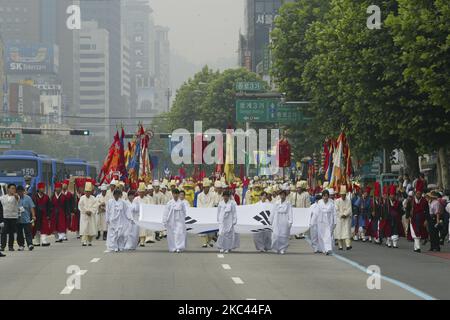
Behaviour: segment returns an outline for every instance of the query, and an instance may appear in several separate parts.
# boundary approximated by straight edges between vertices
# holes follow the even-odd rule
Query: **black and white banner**
[[[249,234],[266,230],[271,229],[270,220],[270,216],[274,205],[266,203],[254,204],[256,205],[237,206],[237,224],[235,227],[235,232],[243,234]],[[218,230],[217,215],[217,208],[188,208],[186,218],[186,228],[189,233],[205,233]],[[153,205],[141,204],[138,225],[149,230],[159,231],[165,229],[162,222],[165,205]],[[291,230],[292,235],[305,232],[309,229],[309,225],[311,212],[309,208],[293,208],[293,224]]]

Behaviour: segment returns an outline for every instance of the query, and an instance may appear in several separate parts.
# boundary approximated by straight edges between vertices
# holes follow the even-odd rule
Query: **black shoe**
[[[68,239],[66,238],[64,238],[63,241],[68,241]]]
[[[0,257],[5,257],[6,255],[1,252],[0,253]]]
[[[89,243],[88,246],[92,246],[92,243]]]
[[[61,239],[54,241],[57,243],[61,243],[64,241]]]
[[[81,239],[81,236],[77,236],[77,239]]]
[[[391,247],[394,248],[398,249],[400,247],[396,246]]]
[[[12,246],[11,248],[10,246],[9,251],[15,251],[15,250]]]
[[[207,244],[203,244],[202,247],[203,248],[207,248],[209,246]]]
[[[338,248],[339,251],[342,251],[344,249],[342,248]]]
[[[34,247],[35,246],[31,245],[28,247],[29,251],[33,251]]]
[[[414,250],[414,252],[419,253],[421,253],[421,249],[416,249],[418,250]]]
[[[96,240],[100,240],[99,239],[101,235],[101,233],[99,230],[98,233],[96,237]]]
[[[350,246],[346,248],[347,251],[352,249],[352,246]]]
[[[40,247],[42,245],[40,244],[34,244],[34,247]]]
[[[50,243],[46,243],[41,245],[43,246],[41,247],[46,247],[50,246]]]
[[[145,244],[140,244],[140,247],[145,247]]]
[[[106,241],[107,239],[107,233],[105,230],[103,233],[103,240]]]

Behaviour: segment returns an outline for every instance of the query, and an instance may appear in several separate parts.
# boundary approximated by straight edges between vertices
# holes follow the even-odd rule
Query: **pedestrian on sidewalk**
[[[32,224],[34,224],[36,220],[36,216],[35,205],[31,197],[27,195],[24,186],[18,186],[17,189],[20,198],[19,203],[19,207],[20,217],[18,221],[17,228],[17,242],[19,246],[19,251],[23,251],[25,244],[25,239],[28,248],[31,252],[34,248],[33,244],[32,229]]]

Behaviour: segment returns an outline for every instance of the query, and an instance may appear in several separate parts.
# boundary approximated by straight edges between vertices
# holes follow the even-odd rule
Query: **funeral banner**
[[[235,227],[235,232],[243,234],[250,234],[266,230],[271,230],[270,220],[270,216],[273,211],[273,205],[269,203],[259,203],[259,204],[243,206],[237,206],[237,224]],[[199,234],[204,233],[213,232],[218,230],[217,215],[217,208],[188,208],[186,216],[186,228],[189,233],[195,233]],[[160,231],[165,229],[162,222],[165,205],[153,205],[141,204],[138,225],[149,230]],[[293,208],[293,224],[291,230],[291,235],[302,233],[306,232],[309,228],[311,212],[310,208]]]

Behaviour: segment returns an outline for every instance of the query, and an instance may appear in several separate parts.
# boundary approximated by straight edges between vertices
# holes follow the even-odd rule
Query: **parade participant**
[[[119,252],[125,249],[127,238],[126,239],[128,229],[130,222],[130,218],[128,214],[129,207],[126,203],[122,198],[123,195],[121,190],[117,189],[113,193],[113,199],[109,200],[106,206],[106,221],[108,229],[106,246],[109,251]]]
[[[332,254],[333,235],[336,224],[336,208],[334,203],[329,197],[330,195],[328,190],[324,190],[322,193],[322,198],[317,204],[316,212],[316,216],[315,220],[317,224],[318,250],[323,253],[327,253],[325,254],[328,255]]]
[[[211,185],[210,181],[205,181],[203,185],[203,190],[199,195],[197,201],[197,207],[200,208],[210,208],[215,207],[216,196],[210,189]],[[213,233],[201,234],[200,236],[202,239],[202,247],[207,249],[208,245],[213,248],[213,243],[215,236],[215,232],[211,232]]]
[[[85,181],[82,179],[78,179],[75,181],[76,185],[76,189],[77,187],[74,203],[75,207],[74,212],[71,216],[70,223],[71,221],[69,230],[73,232],[76,232],[77,239],[81,238],[79,231],[80,231],[80,217],[79,202],[84,193],[84,185]]]
[[[276,251],[279,254],[284,254],[289,246],[290,231],[293,221],[293,214],[291,202],[287,201],[287,190],[282,190],[280,193],[280,198],[274,205],[272,214],[271,214],[269,219],[272,226],[272,250]]]
[[[66,213],[66,229],[65,233],[67,236],[67,233],[70,229],[71,218],[75,210],[75,198],[74,196],[68,189],[70,183],[71,182],[67,179],[63,181],[62,186],[62,193],[66,199],[68,209]],[[64,241],[68,241],[68,239],[66,235],[63,239]]]
[[[97,213],[98,207],[96,198],[92,194],[93,190],[93,186],[91,182],[86,182],[84,190],[86,194],[81,197],[78,205],[80,212],[80,234],[82,238],[82,246],[92,246],[92,241],[97,232],[95,216]]]
[[[230,192],[227,190],[223,192],[223,198],[220,202],[217,209],[217,221],[219,224],[219,230],[218,235],[217,246],[221,253],[227,253],[236,248],[235,239],[235,235],[234,227],[237,222],[237,215],[236,204],[231,198]]]
[[[152,204],[151,199],[145,196],[146,188],[145,183],[141,182],[139,185],[138,190],[138,196],[134,199],[132,203],[134,208],[133,213],[135,218],[137,217],[136,221],[136,223],[139,216],[140,204]],[[141,247],[145,247],[145,244],[147,235],[147,231],[144,227],[139,227],[139,244]],[[137,212],[137,216],[136,216],[136,212]]]
[[[249,205],[251,204],[251,200],[253,189],[253,185],[254,184],[250,183],[247,190],[246,191],[244,197],[244,205]]]
[[[161,188],[161,192],[162,196],[161,199],[161,203],[162,205],[166,205],[171,199],[171,196],[169,192],[167,192],[167,185],[163,183],[160,188]]]
[[[171,252],[175,252],[179,253],[186,249],[186,227],[185,223],[186,213],[186,204],[179,199],[180,193],[179,189],[173,189],[173,199],[168,202],[165,208],[163,216],[163,223],[167,231],[167,238],[169,250]]]
[[[293,207],[298,208],[309,208],[311,205],[310,196],[308,192],[307,193],[308,186],[308,182],[304,180],[297,182],[296,188],[297,188],[295,193],[292,193],[292,201]],[[304,239],[304,234],[295,235],[296,240],[297,239]]]
[[[351,241],[351,225],[352,207],[350,199],[347,195],[346,185],[342,185],[340,189],[340,198],[335,201],[336,211],[336,228],[334,233],[335,237],[338,241],[338,246],[339,250],[343,250],[344,242],[346,246],[346,250],[352,250]]]
[[[369,214],[371,214],[371,205],[370,196],[371,188],[367,187],[364,192],[362,196],[355,201],[354,205],[356,210],[354,212],[352,225],[354,226],[354,234],[355,232],[354,239],[355,241],[362,240],[362,242],[367,242],[366,232],[368,221]]]
[[[128,194],[125,189],[126,186],[124,182],[123,181],[119,181],[118,184],[117,188],[122,192],[122,200],[126,201],[128,198]]]
[[[383,233],[386,238],[386,245],[390,248],[398,248],[398,238],[404,236],[403,226],[401,221],[402,211],[400,203],[396,199],[396,186],[392,184],[389,188],[389,197],[383,206],[383,222],[384,220],[383,229]]]
[[[45,183],[37,183],[38,192],[33,196],[33,201],[36,207],[36,219],[35,224],[33,229],[34,239],[34,246],[44,246],[42,247],[50,246],[50,244],[47,240],[47,236],[51,235],[50,220],[50,205],[50,199],[46,193],[45,195]]]
[[[17,222],[19,211],[19,202],[20,198],[16,191],[16,184],[9,184],[7,187],[7,194],[0,197],[0,201],[2,205],[3,209],[3,219],[4,227],[2,228],[1,241],[1,251],[5,251],[6,245],[7,243],[10,251],[14,251],[14,235],[16,231],[17,227]]]
[[[152,204],[153,205],[155,204],[154,191],[152,184],[149,184],[146,188],[146,196],[148,204]],[[146,236],[145,243],[155,243],[156,239],[155,238],[155,232],[151,230],[147,230]]]
[[[266,231],[261,231],[253,234],[253,239],[255,246],[256,250],[260,252],[266,252],[272,249],[272,231],[270,230],[264,230]],[[262,204],[265,203],[271,203],[268,199],[268,195],[265,191],[261,193],[260,202],[258,202]]]
[[[315,201],[311,206],[310,208],[311,212],[310,224],[309,229],[311,244],[312,250],[313,248],[314,253],[320,253],[319,248],[319,244],[317,226],[317,209],[318,201],[320,201],[322,197],[321,193],[315,195]]]
[[[237,188],[236,183],[235,185],[234,183],[230,185],[230,191],[232,199],[235,201],[238,206],[241,204],[241,200],[239,195],[236,192],[236,186]]]
[[[411,208],[409,233],[408,235],[409,239],[414,239],[414,252],[421,253],[421,246],[420,239],[427,239],[428,235],[425,224],[429,213],[429,207],[428,203],[424,197],[423,199],[423,191],[424,185],[420,182],[416,184],[416,192]]]
[[[101,193],[96,196],[98,207],[97,216],[96,214],[97,222],[97,231],[98,229],[96,240],[99,240],[103,233],[103,240],[105,241],[107,238],[106,214],[106,206],[107,200],[109,200],[107,196],[107,185],[101,185],[100,188]]]
[[[371,241],[377,244],[381,244],[382,230],[381,232],[380,227],[382,216],[382,200],[380,196],[381,187],[379,182],[374,182],[374,194],[371,207],[372,209],[369,221],[367,228],[367,234],[370,240]],[[384,189],[387,190],[386,185]]]
[[[259,183],[257,183],[253,185],[253,189],[250,194],[250,202],[247,204],[255,204],[259,202],[260,201],[260,197],[262,193],[263,192],[262,187]]]
[[[17,225],[17,242],[19,246],[18,251],[24,251],[25,240],[27,245],[29,250],[32,251],[34,248],[32,241],[32,224],[34,224],[36,220],[35,205],[31,197],[27,195],[24,186],[17,186],[17,192],[20,198],[19,203],[19,210],[20,216]],[[24,240],[24,233],[26,238]]]
[[[402,217],[402,222],[405,234],[406,235],[410,234],[409,229],[409,221],[411,213],[412,204],[414,200],[414,191],[409,191],[409,192],[406,199],[404,199],[402,205],[403,205],[403,209],[405,213]]]
[[[134,205],[135,191],[131,190],[128,193],[128,197],[125,202],[127,205],[126,216],[126,220],[123,227],[124,233],[124,243],[123,250],[131,251],[136,250],[139,240],[139,227],[136,223],[139,218],[139,205]],[[144,185],[144,191],[145,189],[145,183]]]
[[[151,204],[155,204],[154,194],[154,190],[152,184],[149,184],[146,188],[146,196]]]
[[[2,233],[2,230],[4,226],[3,211],[3,207],[1,201],[0,202],[0,233]],[[2,250],[0,245],[0,257],[5,257],[6,255],[1,252]]]
[[[156,205],[160,205],[164,204],[164,196],[162,192],[160,190],[160,184],[158,180],[156,180],[153,182],[154,194],[153,192],[154,204]]]
[[[198,181],[195,191],[194,196],[193,207],[197,207],[198,197],[198,196],[203,190],[203,183],[199,182]],[[206,181],[207,180],[203,181],[206,182]]]
[[[448,199],[444,194],[443,192],[438,192],[438,200],[441,206],[440,211],[441,212],[440,219],[439,228],[438,226],[439,235],[440,245],[444,245],[445,239],[448,234],[449,217],[449,213],[446,210],[447,205],[448,203]]]
[[[429,207],[428,227],[430,239],[430,247],[429,251],[435,251],[439,252],[440,250],[439,228],[442,223],[441,219],[442,215],[442,207],[439,200],[438,201],[439,195],[436,191],[432,191],[427,194],[431,201]]]
[[[183,189],[185,191],[185,195],[186,199],[189,203],[190,207],[193,207],[194,205],[194,195],[195,197],[194,187],[191,181],[189,181],[184,184]]]
[[[223,188],[221,187],[223,186],[221,182],[220,181],[216,181],[214,184],[214,207],[217,207],[220,202],[222,199]]]
[[[56,242],[62,243],[66,237],[67,224],[66,223],[66,217],[69,210],[68,203],[65,197],[62,193],[62,183],[56,182],[54,187],[55,191],[51,198],[51,229],[55,234]]]

